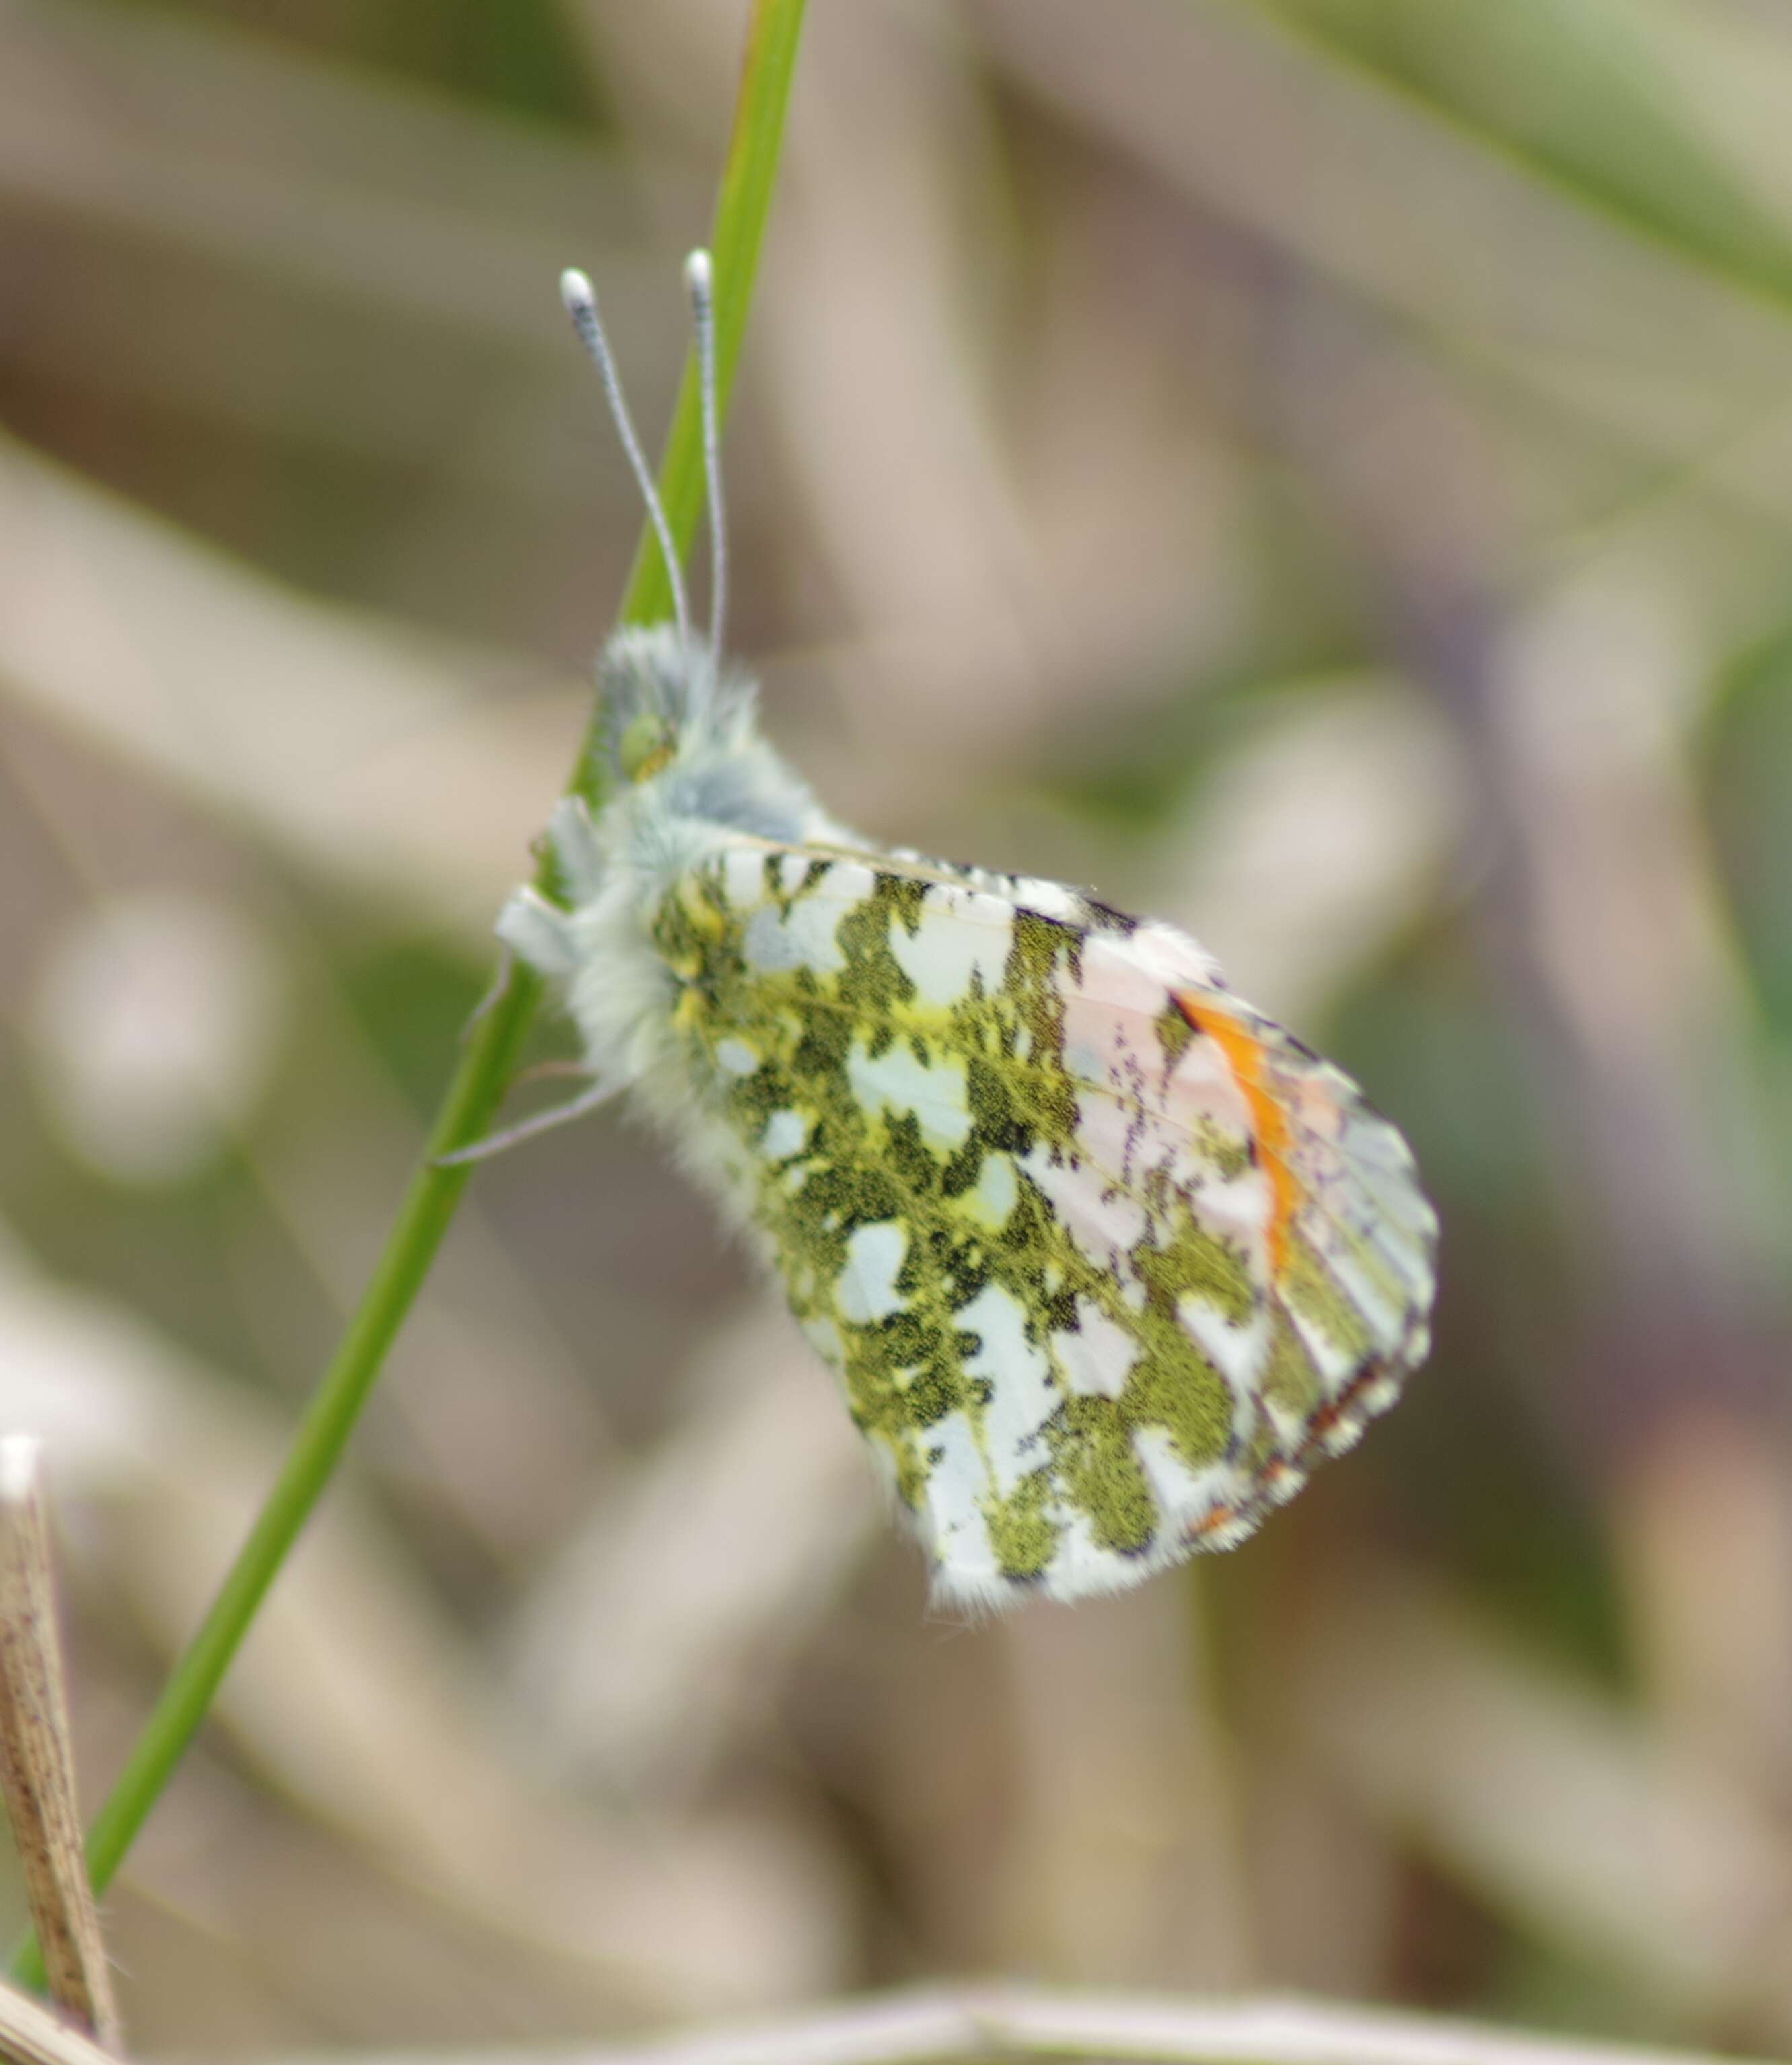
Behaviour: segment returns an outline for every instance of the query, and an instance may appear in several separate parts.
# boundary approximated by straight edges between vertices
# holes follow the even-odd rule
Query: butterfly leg
[[[585,1091],[567,1101],[450,1153],[435,1158],[434,1166],[446,1168],[462,1166],[488,1158],[511,1147],[523,1140],[588,1115],[618,1093],[616,1085],[596,1081]]]
[[[496,984],[475,1011],[475,1020],[502,995],[518,958],[547,977],[565,979],[579,964],[579,942],[568,914],[528,886],[515,891],[502,907],[495,926],[503,956]],[[569,1101],[437,1158],[436,1166],[459,1166],[497,1154],[526,1138],[587,1114],[615,1094],[615,1085],[599,1080]],[[550,839],[571,887],[595,882],[597,859],[588,814],[575,798],[557,806],[550,823]]]
[[[508,992],[516,960],[520,958],[543,975],[564,977],[573,966],[574,947],[564,914],[530,887],[515,891],[503,907],[494,927],[499,942],[498,965],[493,980],[474,1007],[459,1036],[464,1042]]]
[[[578,944],[567,913],[550,902],[531,887],[524,887],[513,892],[501,910],[494,929],[505,949],[546,977],[563,979],[571,975],[578,964]]]
[[[596,895],[603,880],[603,866],[590,811],[583,798],[575,794],[560,797],[552,809],[547,825],[547,839],[564,883],[575,903],[586,903]]]
[[[463,1045],[470,1037],[481,1022],[501,1002],[510,988],[516,956],[507,943],[500,939],[498,966],[493,980],[478,1001],[458,1036]]]

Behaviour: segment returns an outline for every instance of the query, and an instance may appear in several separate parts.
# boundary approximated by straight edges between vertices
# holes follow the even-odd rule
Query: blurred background
[[[966,1629],[932,1615],[825,1372],[644,1132],[599,1117],[482,1170],[338,1481],[107,1907],[135,2043],[196,2053],[565,2037],[987,1970],[1162,1989],[1300,1988],[1590,2032],[1782,2049],[1792,2042],[1792,11],[1756,0],[817,0],[728,448],[739,652],[763,673],[768,727],[839,814],[877,839],[1081,882],[1195,931],[1249,996],[1338,1057],[1413,1138],[1446,1228],[1437,1351],[1399,1409],[1245,1550],[1118,1599]],[[492,959],[487,927],[568,768],[640,511],[554,289],[567,262],[595,277],[650,444],[665,419],[686,337],[678,261],[707,225],[745,19],[741,0],[2,0],[0,83],[0,1422],[46,1435],[61,1527],[85,1788],[96,1802],[244,1527],[372,1260]]]

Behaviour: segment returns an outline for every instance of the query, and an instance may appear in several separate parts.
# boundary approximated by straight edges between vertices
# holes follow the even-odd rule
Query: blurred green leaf
[[[1703,738],[1704,778],[1709,821],[1730,894],[1732,909],[1754,988],[1776,1034],[1792,1037],[1792,624],[1738,660],[1713,705]]]
[[[1631,18],[1604,0],[1251,0],[1331,53],[1423,103],[1522,161],[1581,202],[1760,293],[1792,300],[1792,239],[1705,146],[1673,83]]]
[[[169,0],[127,0],[133,8],[216,20],[439,87],[469,99],[574,125],[588,125],[592,114],[574,42],[553,0],[511,0],[502,7],[487,6],[480,0],[385,0],[381,6],[358,10],[279,8],[240,5],[240,0],[187,0],[187,5],[169,5]]]

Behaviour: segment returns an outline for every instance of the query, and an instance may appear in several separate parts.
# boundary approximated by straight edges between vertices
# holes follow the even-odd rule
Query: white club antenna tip
[[[595,309],[595,297],[590,279],[585,273],[575,268],[567,268],[560,275],[559,290],[562,301],[568,313],[575,316]]]
[[[699,247],[689,254],[685,262],[684,271],[688,292],[706,297],[712,293],[712,269],[709,252]]]

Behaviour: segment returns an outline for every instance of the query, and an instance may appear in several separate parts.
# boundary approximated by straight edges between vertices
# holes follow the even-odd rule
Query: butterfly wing
[[[842,1376],[849,1405],[927,1549],[940,1594],[979,1606],[1118,1589],[1200,1550],[1230,1547],[1391,1402],[1427,1348],[1435,1225],[1404,1142],[1344,1077],[1226,991],[1203,950],[1166,926],[1137,923],[1056,885],[737,838],[673,885],[657,911],[654,940],[677,985],[673,1025],[727,1143],[724,1162],[810,1340]]]

